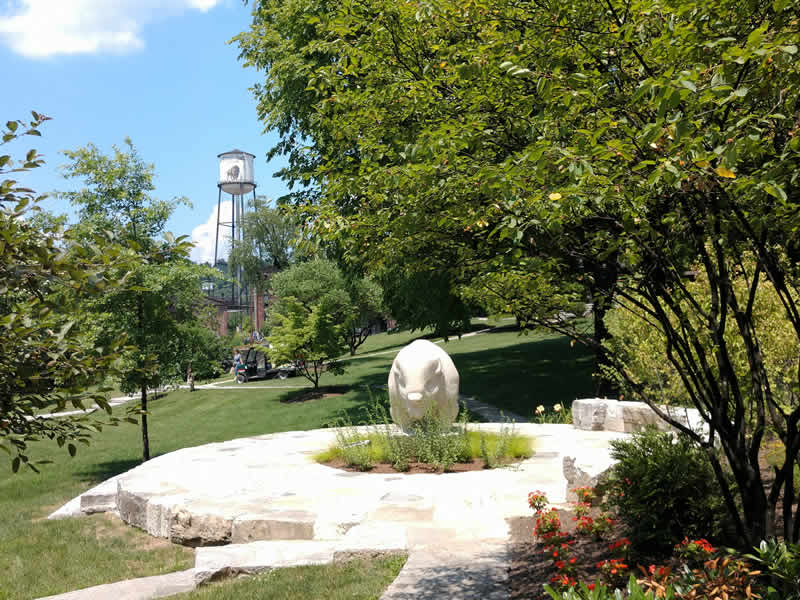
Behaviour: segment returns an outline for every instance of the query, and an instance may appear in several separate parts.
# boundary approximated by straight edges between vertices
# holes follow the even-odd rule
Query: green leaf
[[[793,55],[797,53],[798,49],[797,45],[791,44],[793,45],[779,46],[779,50],[788,54]]]
[[[764,184],[763,189],[770,195],[783,201],[787,201],[787,195],[784,190],[780,187],[772,184],[766,183],[768,184]]]
[[[688,80],[683,79],[678,82],[682,85],[693,92],[697,92],[697,90],[696,86],[693,82]]]
[[[77,453],[77,449],[75,445],[71,443],[69,443],[67,447],[69,452],[70,456],[74,457]]]

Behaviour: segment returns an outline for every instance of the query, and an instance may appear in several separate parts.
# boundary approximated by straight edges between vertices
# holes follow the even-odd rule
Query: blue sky
[[[251,6],[237,0],[0,0],[0,60],[4,89],[0,99],[0,119],[28,119],[32,109],[54,118],[43,125],[41,138],[29,137],[3,149],[16,158],[31,147],[43,154],[47,165],[18,178],[39,193],[78,188],[79,181],[63,179],[58,168],[67,161],[60,151],[94,143],[106,154],[130,136],[143,159],[156,167],[156,196],[163,199],[186,195],[194,208],[179,207],[166,227],[176,235],[191,235],[198,244],[192,255],[197,260],[212,258],[216,217],[218,166],[217,154],[236,148],[255,154],[255,175],[259,193],[273,199],[287,192],[285,184],[271,175],[284,164],[280,159],[267,163],[265,153],[277,140],[273,133],[263,134],[249,87],[265,75],[241,66],[236,45],[226,45],[227,40],[249,27]],[[42,206],[52,212],[74,214],[67,201],[49,198]]]

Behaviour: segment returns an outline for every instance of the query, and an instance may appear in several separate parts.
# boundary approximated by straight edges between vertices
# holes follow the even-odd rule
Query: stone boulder
[[[645,403],[594,398],[574,400],[572,406],[572,416],[574,426],[581,430],[610,431],[629,433],[641,430],[650,424],[665,432],[673,429],[664,421]],[[666,412],[681,423],[699,431],[704,431],[704,423],[696,409],[677,407],[660,407]]]
[[[566,480],[566,501],[571,502],[577,501],[577,496],[573,490],[579,487],[594,487],[600,483],[615,463],[607,449],[596,449],[591,453],[585,453],[575,456],[565,454],[562,459],[562,469],[563,475]]]

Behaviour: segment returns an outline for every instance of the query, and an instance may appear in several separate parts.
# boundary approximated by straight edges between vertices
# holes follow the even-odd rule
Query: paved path
[[[444,542],[438,545],[430,545],[412,553],[398,576],[381,597],[381,600],[506,600],[508,596],[508,576],[510,564],[510,553],[505,540],[485,540],[478,544],[471,542]]]
[[[79,512],[114,510],[126,521],[156,536],[197,547],[192,586],[235,573],[252,573],[291,565],[327,563],[355,556],[408,552],[410,557],[395,582],[387,590],[382,600],[507,598],[508,518],[528,516],[527,493],[533,489],[543,489],[553,503],[565,503],[567,483],[563,469],[565,459],[595,473],[610,464],[608,442],[625,434],[577,430],[570,426],[516,423],[515,430],[536,439],[536,455],[511,468],[441,475],[433,474],[404,475],[345,472],[314,463],[312,456],[335,441],[336,430],[285,432],[184,449],[155,458],[82,496]],[[130,590],[131,597],[107,588],[94,588],[58,598],[62,600],[92,600],[98,598],[147,599],[161,597],[163,580],[145,577],[119,590]],[[499,431],[501,423],[475,424],[480,430]]]

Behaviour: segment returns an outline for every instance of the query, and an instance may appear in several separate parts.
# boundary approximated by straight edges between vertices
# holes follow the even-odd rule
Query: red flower
[[[573,557],[571,558],[570,558],[568,562],[571,564],[575,564],[577,558]]]
[[[593,591],[595,588],[595,583],[590,583],[585,587],[591,591]]]
[[[555,567],[559,570],[563,569],[565,565],[564,561],[560,560],[555,562]]]

